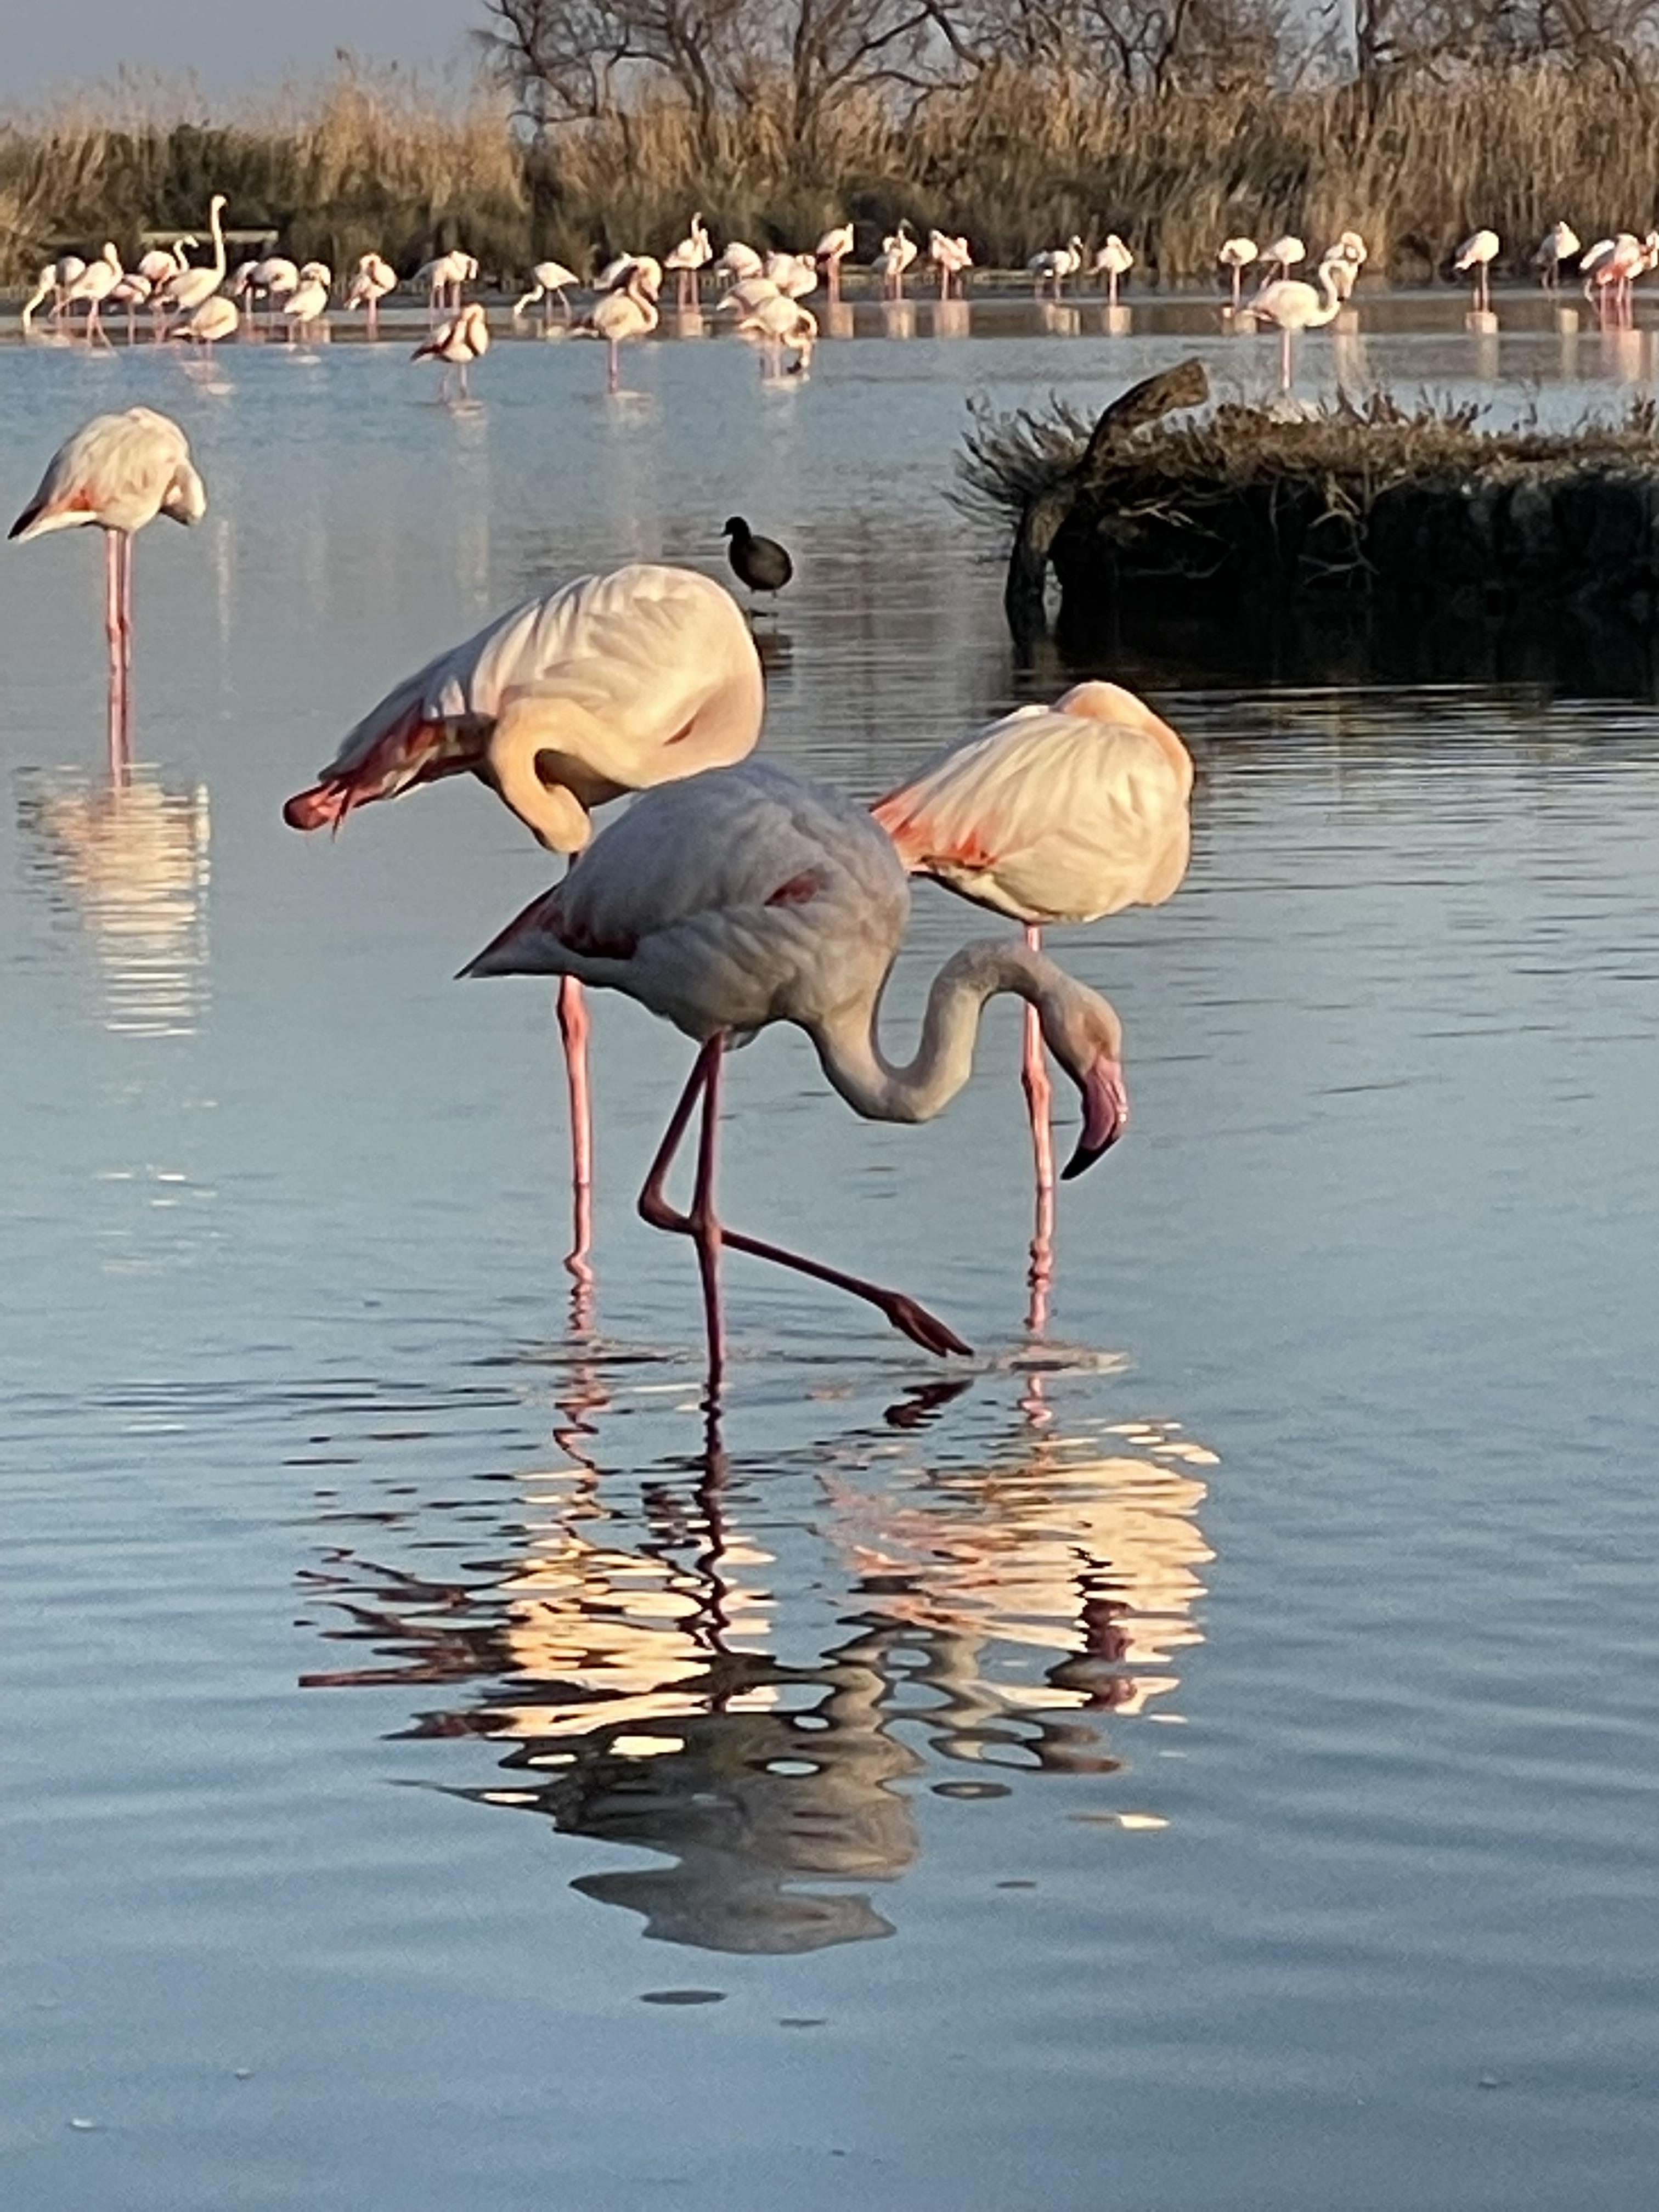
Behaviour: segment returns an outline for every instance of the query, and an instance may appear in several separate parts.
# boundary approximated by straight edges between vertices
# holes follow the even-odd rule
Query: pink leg
[[[725,1038],[719,1034],[703,1045],[638,1199],[638,1212],[653,1227],[696,1237],[716,1255],[720,1244],[802,1273],[873,1304],[896,1328],[930,1352],[969,1353],[969,1348],[943,1323],[907,1296],[718,1224],[710,1207],[702,1223],[674,1209],[665,1196],[665,1180],[699,1097],[715,1078]],[[712,1186],[714,1139],[710,1118],[705,1127],[708,1183]],[[699,1253],[704,1273],[706,1310],[714,1259]],[[710,1311],[710,1364],[717,1364],[714,1326],[718,1313]],[[703,1161],[700,1154],[699,1188],[704,1187]]]
[[[1287,393],[1291,390],[1291,334],[1288,326],[1281,329],[1281,391]]]
[[[1035,1225],[1030,1253],[1028,1330],[1040,1334],[1047,1324],[1053,1275],[1054,1234],[1055,1215],[1054,1146],[1050,1118],[1051,1091],[1037,1010],[1026,1006],[1023,1080],[1030,1116],[1036,1188]],[[1039,927],[1027,927],[1027,944],[1035,952],[1042,950],[1042,934]]]
[[[107,731],[109,765],[112,779],[123,777],[127,763],[126,669],[122,622],[121,581],[121,533],[112,530],[104,531],[106,582],[106,626],[109,659]]]
[[[563,1264],[578,1282],[591,1282],[592,1272],[588,1261],[592,1236],[592,1144],[587,1046],[591,1019],[580,985],[574,977],[561,977],[556,1006],[566,1055],[568,1085],[569,1120],[573,1161],[573,1246]]]
[[[617,392],[619,384],[619,360],[617,343],[614,340],[607,341],[608,355],[607,392],[613,395]]]

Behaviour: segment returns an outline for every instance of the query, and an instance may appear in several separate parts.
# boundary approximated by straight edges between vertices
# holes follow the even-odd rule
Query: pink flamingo
[[[436,658],[389,693],[349,732],[318,783],[288,800],[283,817],[297,830],[338,829],[355,808],[466,770],[489,784],[547,850],[575,854],[591,836],[590,809],[626,793],[739,761],[756,745],[764,705],[762,669],[747,623],[728,592],[696,571],[643,563],[574,581],[516,608]],[[587,1055],[589,1016],[574,973],[561,981],[557,1009],[568,1068],[573,1153],[574,1243],[565,1263],[580,1285],[588,1280],[592,1147]]]
[[[1490,309],[1489,268],[1500,252],[1501,242],[1498,234],[1490,228],[1480,228],[1462,243],[1454,258],[1453,268],[1456,273],[1474,275],[1472,306],[1476,312],[1484,313]]]
[[[1292,380],[1292,348],[1295,333],[1333,322],[1343,307],[1345,276],[1338,273],[1338,264],[1328,259],[1321,263],[1316,272],[1324,295],[1323,305],[1313,286],[1295,279],[1276,279],[1260,289],[1249,302],[1249,312],[1257,320],[1276,325],[1281,334],[1281,391],[1289,392]]]
[[[1131,905],[1158,905],[1172,896],[1185,877],[1190,850],[1191,758],[1176,733],[1134,695],[1110,684],[1090,681],[1068,690],[1052,708],[1026,707],[935,755],[872,809],[908,872],[924,874],[968,900],[1024,923],[1034,953],[1048,924],[1093,922]],[[1042,1327],[1052,1274],[1054,1171],[1049,1117],[1050,1091],[1037,1020],[1028,1009],[1024,1070],[1036,1170],[1036,1224],[1031,1248],[1031,1328]]]
[[[436,359],[443,365],[438,390],[441,401],[446,395],[453,370],[459,380],[459,398],[464,401],[468,398],[468,367],[483,358],[489,348],[490,337],[485,309],[476,302],[461,307],[454,316],[439,324],[428,338],[412,351],[410,360]],[[283,312],[293,313],[293,301],[304,299],[308,306],[311,299],[297,292]],[[325,304],[327,297],[325,289],[321,292]]]
[[[724,1227],[714,1211],[714,1178],[720,1079],[725,1050],[780,1020],[804,1029],[833,1088],[865,1119],[910,1122],[933,1119],[967,1082],[982,1005],[994,994],[1016,993],[1035,1009],[1045,1041],[1077,1085],[1083,1101],[1083,1131],[1065,1176],[1079,1175],[1118,1138],[1127,1116],[1119,1019],[1109,1003],[1023,945],[980,942],[960,950],[934,978],[915,1058],[897,1066],[883,1055],[877,1033],[878,1006],[909,917],[908,884],[891,842],[870,817],[838,793],[752,761],[649,792],[600,836],[556,889],[533,902],[463,971],[465,975],[553,974],[624,992],[694,1039],[701,1048],[639,1197],[647,1223],[696,1239],[702,1286],[712,1387],[725,1364],[717,1269],[722,1244],[792,1267],[871,1302],[902,1333],[936,1354],[968,1350],[955,1333],[905,1295]],[[702,1115],[692,1210],[680,1213],[665,1197],[666,1177],[700,1098]]]
[[[141,405],[122,412],[97,416],[77,429],[54,454],[33,497],[12,524],[8,536],[21,542],[76,526],[94,525],[105,532],[106,635],[109,652],[109,744],[112,771],[121,772],[128,762],[131,734],[129,689],[132,638],[131,546],[133,534],[162,513],[186,526],[201,520],[207,502],[202,479],[192,464],[185,433],[173,419]]]

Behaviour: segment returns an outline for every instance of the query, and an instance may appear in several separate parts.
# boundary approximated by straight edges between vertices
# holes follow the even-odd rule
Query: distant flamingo
[[[762,345],[772,375],[782,374],[782,354],[786,349],[795,354],[794,373],[804,374],[810,372],[812,352],[818,337],[818,322],[810,310],[781,294],[744,313],[735,325],[739,335]]]
[[[1281,335],[1281,390],[1286,393],[1292,388],[1292,343],[1296,332],[1331,323],[1340,311],[1345,297],[1341,280],[1329,259],[1320,264],[1317,274],[1324,298],[1323,305],[1314,287],[1299,280],[1279,279],[1267,285],[1253,296],[1249,311],[1257,319],[1278,326]]]
[[[185,321],[182,327],[182,336],[186,341],[204,346],[214,344],[232,337],[240,328],[240,314],[235,302],[226,295],[217,295],[204,301]]]
[[[67,291],[83,274],[88,265],[81,257],[69,254],[43,266],[39,272],[34,288],[21,310],[21,324],[25,334],[30,331],[33,313],[51,296],[53,303],[49,313],[55,323],[62,317]]]
[[[82,302],[88,307],[86,337],[89,344],[103,335],[100,320],[100,307],[114,293],[125,273],[115,246],[106,242],[100,253],[62,293],[62,305],[66,308]]]
[[[379,254],[371,251],[360,258],[346,295],[345,307],[348,312],[360,306],[365,309],[367,335],[371,340],[378,337],[378,315],[380,302],[397,289],[398,278],[395,270]]]
[[[1290,269],[1299,264],[1307,258],[1304,240],[1294,234],[1285,233],[1261,250],[1260,264],[1264,273],[1264,285],[1267,281],[1266,272],[1276,269],[1281,277],[1288,277]]]
[[[143,406],[122,412],[95,416],[71,435],[52,458],[34,496],[13,523],[8,536],[21,542],[77,526],[94,525],[105,532],[106,635],[109,651],[109,744],[112,770],[125,769],[129,754],[131,730],[129,688],[132,638],[131,543],[133,534],[161,514],[191,526],[205,513],[205,489],[191,461],[185,434],[174,421]]]
[[[896,231],[884,239],[881,251],[870,266],[881,280],[883,297],[897,300],[903,297],[903,275],[916,258],[919,250],[915,240],[910,236],[908,219],[902,218]]]
[[[623,343],[646,337],[657,329],[660,319],[656,301],[657,286],[650,280],[649,271],[636,261],[629,264],[619,283],[599,297],[589,313],[573,325],[574,332],[602,338],[607,348],[607,392],[614,395],[619,389],[619,349]]]
[[[435,257],[422,266],[413,281],[428,288],[429,319],[434,319],[444,308],[458,317],[462,307],[462,295],[465,285],[477,279],[478,264],[476,258],[458,248]]]
[[[839,302],[841,264],[854,252],[855,240],[854,223],[849,222],[827,229],[822,234],[814,250],[814,259],[825,264],[828,298],[832,304]]]
[[[760,253],[743,241],[731,240],[714,264],[714,274],[731,283],[763,274],[763,258]]]
[[[210,201],[210,229],[213,245],[213,262],[203,267],[185,267],[162,285],[156,297],[163,315],[158,336],[165,337],[168,319],[173,315],[188,315],[218,291],[227,275],[227,260],[220,215],[227,202],[225,194],[215,194]]]
[[[1486,228],[1476,231],[1462,242],[1454,259],[1453,267],[1455,273],[1474,273],[1473,305],[1477,313],[1490,310],[1489,268],[1501,249],[1498,234]]]
[[[591,836],[590,810],[625,793],[742,760],[759,738],[764,700],[761,667],[747,623],[730,593],[701,574],[665,565],[639,564],[574,581],[514,609],[396,687],[354,727],[317,784],[288,800],[284,819],[301,830],[341,827],[353,809],[466,770],[487,782],[549,851],[578,852]],[[589,1242],[592,1151],[586,1046],[588,1022],[579,985],[569,979],[561,988],[558,1009],[569,1073],[575,1231],[568,1266],[581,1278]]]
[[[144,276],[153,290],[161,290],[173,279],[187,270],[190,265],[185,248],[194,248],[199,242],[194,234],[185,234],[178,239],[171,249],[152,248],[143,253],[137,265],[137,273]]]
[[[687,234],[671,249],[663,263],[664,270],[676,275],[678,306],[685,309],[699,305],[699,274],[713,258],[712,246],[699,211],[692,215]]]
[[[763,274],[785,298],[799,301],[817,289],[819,280],[816,259],[813,256],[780,252],[769,254],[763,265]]]
[[[1081,270],[1084,257],[1082,237],[1073,234],[1067,246],[1040,252],[1027,261],[1027,272],[1034,280],[1034,295],[1040,295],[1045,284],[1050,287],[1052,298],[1057,301],[1061,298],[1064,281],[1069,276],[1074,276]]]
[[[125,308],[128,344],[136,343],[136,317],[137,308],[148,303],[151,298],[152,285],[143,274],[136,270],[125,273],[110,295],[110,305]]]
[[[331,273],[325,264],[308,263],[300,270],[300,283],[283,299],[281,312],[288,325],[288,343],[291,349],[301,337],[309,338],[326,322]]]
[[[459,396],[463,401],[469,396],[468,368],[488,352],[490,341],[485,309],[476,302],[462,307],[457,315],[438,325],[428,339],[413,349],[411,360],[437,359],[442,365],[438,394],[441,400],[447,394],[453,371],[457,375]]]
[[[939,298],[945,301],[951,297],[951,279],[953,275],[965,276],[973,265],[973,258],[966,237],[960,235],[952,236],[933,228],[929,235],[928,258],[938,267],[939,281]]]
[[[1650,233],[1644,240],[1626,231],[1612,240],[1599,241],[1582,257],[1580,266],[1585,276],[1585,295],[1595,299],[1601,323],[1626,327],[1633,319],[1632,290],[1634,280],[1655,266],[1659,258],[1659,233]]]
[[[1132,905],[1158,906],[1172,896],[1184,878],[1189,858],[1192,759],[1176,733],[1138,697],[1112,683],[1086,682],[1070,689],[1052,708],[1026,707],[932,757],[872,808],[908,872],[926,875],[965,899],[1024,924],[1030,949],[1041,950],[1042,928],[1054,923],[1091,923]],[[1031,1249],[1032,1327],[1042,1324],[1051,1269],[1054,1212],[1054,1170],[1048,1078],[1036,1020],[1028,1012],[1024,1072],[1037,1174],[1036,1226]]]
[[[1241,304],[1243,270],[1258,259],[1258,249],[1255,240],[1240,235],[1224,240],[1216,257],[1220,265],[1231,272],[1232,311],[1237,314]]]
[[[933,1353],[968,1351],[956,1334],[906,1296],[724,1227],[714,1208],[719,1084],[726,1050],[779,1021],[803,1028],[831,1085],[865,1119],[912,1122],[934,1118],[966,1083],[982,1006],[993,994],[1015,993],[1036,1010],[1044,1039],[1081,1093],[1084,1128],[1065,1176],[1079,1175],[1118,1138],[1126,1117],[1120,1024],[1111,1006],[1025,946],[982,942],[960,950],[934,978],[915,1059],[902,1066],[885,1060],[877,1034],[878,1008],[909,919],[908,885],[891,842],[868,815],[839,794],[752,761],[650,792],[605,831],[555,890],[533,902],[464,971],[466,975],[554,974],[625,993],[695,1040],[701,1049],[640,1195],[639,1211],[652,1225],[694,1237],[702,1276],[711,1386],[719,1382],[726,1358],[717,1267],[723,1244],[797,1270],[869,1301],[902,1333]],[[695,1191],[689,1214],[669,1203],[665,1181],[700,1099],[703,1109]]]
[[[1108,301],[1112,307],[1117,304],[1120,279],[1133,266],[1134,258],[1133,252],[1117,234],[1114,233],[1109,234],[1095,256],[1092,266],[1094,274],[1106,274],[1108,281]]]
[[[527,307],[540,302],[544,332],[550,327],[550,301],[556,295],[567,325],[570,318],[569,303],[566,295],[567,290],[580,284],[580,280],[575,273],[555,259],[537,263],[532,270],[532,289],[516,301],[512,312],[515,322]]]
[[[249,289],[251,319],[252,294],[259,294],[266,303],[267,329],[274,329],[275,317],[283,301],[300,286],[301,272],[292,260],[282,256],[270,256],[257,263],[251,274]]]
[[[1544,238],[1534,257],[1534,265],[1539,269],[1540,283],[1547,291],[1559,289],[1562,265],[1580,254],[1582,245],[1579,237],[1568,223],[1563,221],[1554,224]]]

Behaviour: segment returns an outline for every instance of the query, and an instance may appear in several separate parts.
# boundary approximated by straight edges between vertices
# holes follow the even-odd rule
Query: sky
[[[106,76],[123,63],[170,76],[193,70],[209,90],[236,90],[274,84],[290,74],[317,76],[330,68],[337,48],[349,47],[361,56],[432,65],[465,58],[467,30],[483,19],[477,0],[74,0],[74,5],[51,4],[49,0],[0,0],[0,108],[51,90]]]

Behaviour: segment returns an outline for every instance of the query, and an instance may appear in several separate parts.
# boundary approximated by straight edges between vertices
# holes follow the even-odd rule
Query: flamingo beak
[[[1129,1120],[1129,1105],[1121,1062],[1103,1054],[1091,1066],[1083,1083],[1083,1127],[1076,1149],[1062,1172],[1061,1180],[1073,1180],[1082,1174],[1121,1137]]]

